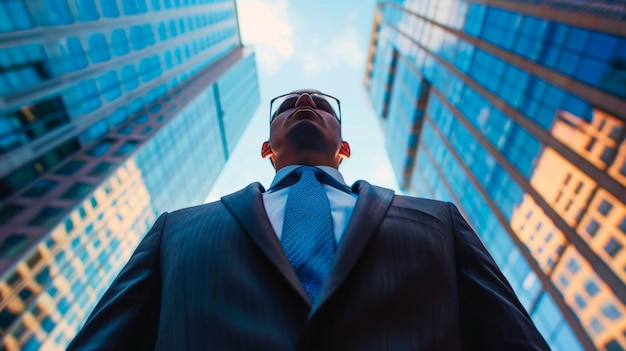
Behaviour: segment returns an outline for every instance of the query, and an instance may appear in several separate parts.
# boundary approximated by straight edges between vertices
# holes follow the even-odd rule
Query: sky
[[[363,83],[367,54],[376,0],[319,0],[313,1],[289,0],[238,0],[237,4],[242,43],[255,49],[261,99],[260,105],[208,196],[207,201],[217,200],[222,196],[238,190],[257,180],[268,188],[275,173],[270,161],[260,157],[261,144],[269,137],[269,101],[274,97],[297,89],[310,88],[320,90],[341,99],[343,139],[350,143],[352,156],[343,161],[339,169],[349,185],[359,179],[400,192],[385,150],[381,124],[375,115],[367,99]]]

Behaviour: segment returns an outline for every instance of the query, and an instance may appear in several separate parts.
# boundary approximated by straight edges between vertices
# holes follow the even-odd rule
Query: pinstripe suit
[[[454,206],[448,203],[394,195],[392,191],[359,181],[353,187],[359,198],[339,246],[334,265],[315,305],[311,305],[287,259],[264,211],[261,184],[255,183],[216,202],[161,215],[118,277],[103,297],[69,348],[75,350],[335,350],[543,350],[549,349],[485,248]]]

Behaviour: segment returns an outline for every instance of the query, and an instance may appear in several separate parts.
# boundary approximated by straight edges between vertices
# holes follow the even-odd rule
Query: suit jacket
[[[261,184],[255,183],[218,201],[161,215],[137,248],[134,254],[99,302],[82,329],[70,345],[69,350],[454,350],[550,350],[508,283],[479,239],[454,206],[444,202],[394,195],[393,191],[358,181],[352,189],[359,195],[354,211],[338,247],[334,264],[316,302],[312,305],[284,253],[264,210]]]

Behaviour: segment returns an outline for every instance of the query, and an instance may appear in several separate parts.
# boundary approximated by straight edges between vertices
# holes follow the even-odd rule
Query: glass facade
[[[622,7],[607,3],[605,7],[583,11],[578,7],[539,3],[445,0],[410,0],[379,3],[375,14],[364,86],[385,131],[389,156],[400,184],[410,194],[454,202],[463,211],[512,285],[542,334],[554,350],[626,350],[626,179],[626,32],[621,21],[626,14]]]
[[[0,348],[4,350],[64,349],[159,213],[202,203],[260,101],[254,52],[241,44],[234,0],[49,0],[35,1],[9,0],[0,2]]]

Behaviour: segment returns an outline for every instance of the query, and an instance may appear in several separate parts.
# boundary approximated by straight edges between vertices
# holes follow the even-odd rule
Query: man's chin
[[[323,146],[328,142],[324,139],[324,135],[317,124],[307,120],[302,120],[292,126],[292,127],[289,131],[288,137],[293,145],[299,148],[307,148],[318,149]]]

